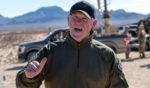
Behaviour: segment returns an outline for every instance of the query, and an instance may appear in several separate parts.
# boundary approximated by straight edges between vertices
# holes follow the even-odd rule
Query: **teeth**
[[[78,28],[77,28],[73,29],[77,32],[81,32],[83,30]]]

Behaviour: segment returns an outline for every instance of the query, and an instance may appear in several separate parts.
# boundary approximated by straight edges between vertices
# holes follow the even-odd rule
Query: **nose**
[[[75,23],[79,25],[80,25],[84,22],[80,19],[77,19]]]

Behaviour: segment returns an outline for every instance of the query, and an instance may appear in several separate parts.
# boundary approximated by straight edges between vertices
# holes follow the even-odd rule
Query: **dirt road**
[[[122,60],[123,69],[125,73],[125,75],[128,81],[130,88],[150,88],[150,52],[146,52],[146,58],[142,59],[138,58],[138,53],[136,52],[132,52],[130,56],[131,57],[133,58],[129,60],[124,60],[124,54],[117,54],[118,58]],[[22,64],[8,64],[0,65],[0,88],[15,88],[15,78],[16,74],[26,63]],[[45,87],[40,87],[43,88]]]

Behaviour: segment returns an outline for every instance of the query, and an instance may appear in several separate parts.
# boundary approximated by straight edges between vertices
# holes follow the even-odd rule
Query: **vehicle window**
[[[130,28],[138,28],[135,26],[130,26]]]
[[[52,42],[56,41],[60,41],[64,40],[67,35],[67,31],[62,31],[57,33],[56,33],[51,40]]]
[[[119,27],[118,30],[123,30],[123,27]]]
[[[40,40],[44,40],[48,38],[49,36],[50,35],[46,35],[43,39]]]

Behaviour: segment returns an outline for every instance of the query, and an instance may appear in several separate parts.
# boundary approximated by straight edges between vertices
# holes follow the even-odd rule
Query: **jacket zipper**
[[[79,45],[78,49],[77,62],[77,68],[79,68],[80,60],[80,47],[79,49],[80,45]]]

